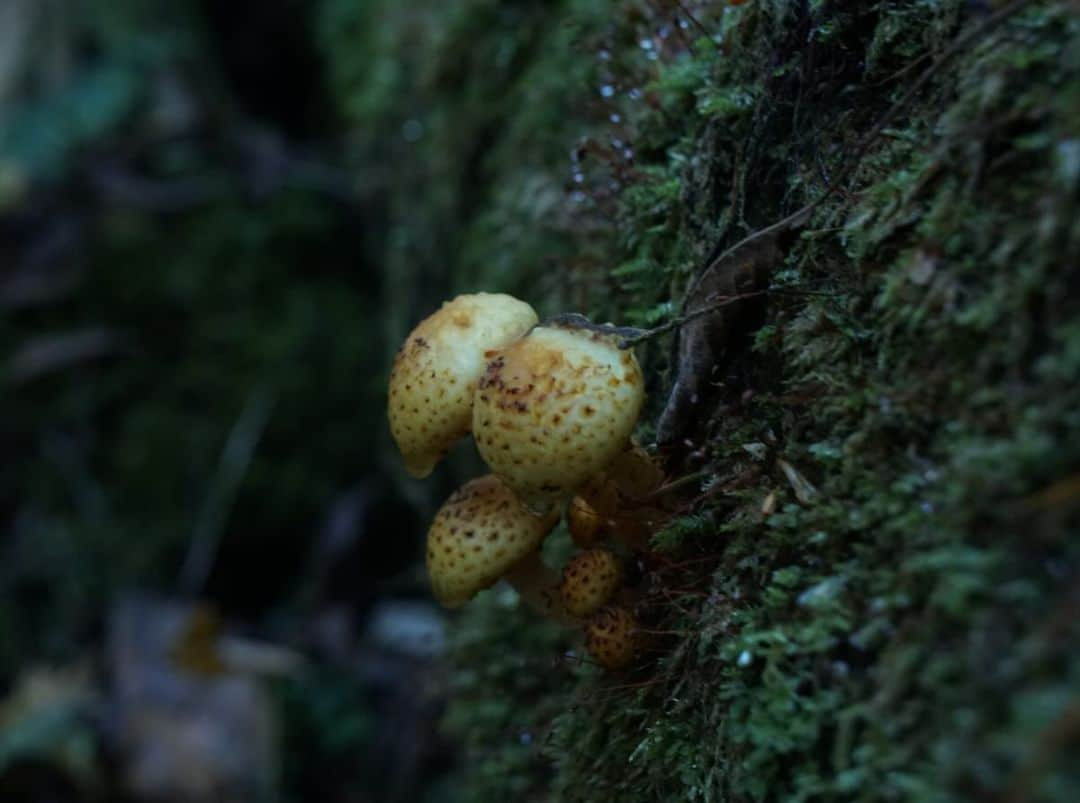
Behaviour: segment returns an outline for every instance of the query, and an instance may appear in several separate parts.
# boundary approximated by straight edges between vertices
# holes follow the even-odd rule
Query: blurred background
[[[440,734],[444,618],[428,595],[419,550],[428,514],[474,464],[466,452],[426,484],[406,481],[386,433],[383,388],[393,350],[413,324],[458,289],[527,290],[542,312],[590,283],[588,244],[599,209],[562,222],[551,211],[574,182],[568,114],[577,73],[545,84],[546,60],[573,63],[577,33],[560,3],[394,3],[366,0],[174,0],[0,0],[0,663],[0,801],[51,801],[450,800],[456,751]],[[572,229],[580,273],[565,284],[551,276],[552,261],[566,255]],[[506,257],[507,240],[530,256],[526,268]],[[578,120],[606,115],[585,106]]]

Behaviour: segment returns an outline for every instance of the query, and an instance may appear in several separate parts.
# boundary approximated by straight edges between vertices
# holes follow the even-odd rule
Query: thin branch
[[[222,451],[218,467],[195,525],[191,543],[180,576],[180,589],[185,595],[193,597],[201,593],[210,574],[228,518],[243,480],[246,475],[258,444],[268,423],[274,403],[274,395],[264,390],[258,390],[250,395],[240,416],[230,432]]]
[[[714,48],[718,49],[717,44],[713,38],[713,36],[695,16],[689,11],[681,0],[674,0],[675,4],[691,24],[712,44]]]
[[[572,329],[579,329],[622,338],[630,338],[639,336],[648,331],[635,327],[616,326],[611,324],[599,324],[591,321],[583,315],[576,313],[561,313],[546,320],[542,325],[550,327]]]
[[[643,503],[653,501],[662,497],[667,494],[698,481],[705,479],[714,473],[710,470],[701,470],[675,479],[661,486],[637,500],[635,500]]]
[[[679,328],[696,319],[712,313],[724,307],[745,299],[766,294],[767,291],[762,290],[731,296],[725,296],[716,302],[686,313],[659,326],[644,331],[638,330],[636,334],[624,337],[620,345],[620,349],[630,349],[648,340],[666,333],[674,329]]]

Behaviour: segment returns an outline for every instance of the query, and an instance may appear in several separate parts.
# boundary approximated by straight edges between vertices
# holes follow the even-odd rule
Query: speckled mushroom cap
[[[565,609],[572,617],[586,617],[610,602],[622,584],[624,574],[622,564],[616,555],[606,549],[591,549],[577,555],[568,562],[564,568],[560,591]]]
[[[455,441],[470,431],[475,387],[487,362],[484,352],[502,347],[525,334],[539,320],[531,306],[509,295],[480,293],[457,296],[416,326],[396,355],[389,382],[388,414],[391,432],[404,458],[407,471],[416,478],[426,477]]]
[[[532,508],[543,509],[585,484],[625,448],[644,402],[643,376],[632,351],[618,349],[616,338],[580,328],[536,327],[526,336],[495,352],[478,384],[472,429],[482,458]]]
[[[586,649],[590,656],[602,667],[609,670],[617,670],[627,666],[634,660],[640,641],[637,621],[631,612],[620,606],[609,605],[603,608],[585,622]]]
[[[453,493],[436,514],[427,536],[426,560],[431,584],[436,597],[446,607],[455,607],[468,601],[478,592],[494,584],[514,565],[536,551],[557,520],[557,515],[538,516],[526,509],[510,489],[495,475],[488,475],[470,481]]]

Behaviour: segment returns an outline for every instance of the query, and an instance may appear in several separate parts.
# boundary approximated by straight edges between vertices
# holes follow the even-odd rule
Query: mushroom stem
[[[570,624],[574,622],[564,608],[559,590],[561,579],[560,575],[543,562],[538,551],[533,551],[507,571],[503,578],[515,589],[526,604],[543,615],[561,623]]]

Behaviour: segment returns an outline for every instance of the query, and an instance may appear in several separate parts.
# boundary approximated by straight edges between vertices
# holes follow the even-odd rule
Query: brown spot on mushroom
[[[574,557],[564,569],[564,576],[560,591],[565,609],[571,616],[584,617],[591,615],[611,600],[622,584],[623,572],[621,561],[610,551],[602,549],[591,549]]]
[[[631,612],[620,606],[609,605],[596,613],[585,622],[586,649],[590,656],[603,668],[613,671],[624,668],[634,661],[641,640],[638,623]]]
[[[478,591],[493,584],[516,563],[535,550],[554,524],[554,516],[539,517],[527,510],[497,477],[490,475],[471,481],[450,496],[437,513],[428,533],[427,565],[434,593],[443,604],[453,607],[466,601]],[[460,529],[451,522],[466,521],[468,526]]]
[[[488,364],[475,405],[473,425],[480,451],[488,465],[514,488],[528,505],[542,508],[581,486],[615,456],[630,436],[644,399],[640,375],[628,369],[626,356],[612,339],[568,329],[537,327],[520,339],[498,351]],[[505,435],[496,449],[488,436],[491,431],[502,431]],[[608,387],[610,378],[619,380],[615,388]],[[522,388],[528,392],[529,403],[524,402]],[[544,393],[531,393],[542,386]]]
[[[390,379],[389,397],[394,401],[388,408],[391,432],[405,460],[407,470],[416,477],[426,476],[456,440],[469,432],[471,426],[475,386],[487,367],[485,354],[517,339],[536,323],[536,315],[528,304],[506,295],[480,293],[458,296],[419,324],[396,355]]]

